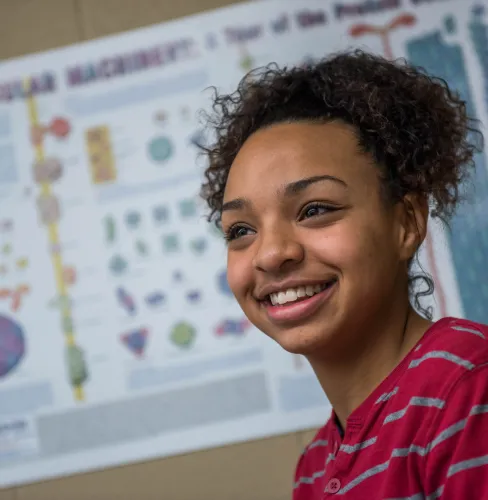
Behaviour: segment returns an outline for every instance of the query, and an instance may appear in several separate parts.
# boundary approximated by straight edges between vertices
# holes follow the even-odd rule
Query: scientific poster
[[[232,91],[246,72],[270,62],[296,66],[342,49],[360,46],[392,58],[405,57],[444,78],[463,94],[471,113],[486,124],[488,113],[488,16],[481,0],[412,0],[380,1],[270,0],[245,4],[70,47],[3,62],[0,71],[0,487],[175,454],[319,426],[328,418],[330,407],[304,358],[287,354],[250,325],[231,296],[225,275],[226,253],[220,234],[204,221],[205,208],[197,196],[205,163],[195,147],[208,139],[199,111],[210,107],[213,85],[220,91]],[[488,175],[486,154],[479,154],[477,161],[474,198],[453,221],[451,233],[435,225],[422,252],[422,262],[438,283],[433,305],[436,317],[453,314],[488,323]]]

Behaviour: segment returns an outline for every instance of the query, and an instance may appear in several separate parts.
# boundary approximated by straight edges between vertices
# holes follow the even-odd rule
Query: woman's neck
[[[310,356],[309,361],[322,387],[328,398],[343,429],[345,429],[347,419],[352,412],[361,405],[374,390],[394,369],[411,350],[430,326],[431,322],[423,318],[410,307],[395,319],[368,328],[368,340],[362,349],[354,351],[353,355],[339,359],[334,359],[317,356]]]

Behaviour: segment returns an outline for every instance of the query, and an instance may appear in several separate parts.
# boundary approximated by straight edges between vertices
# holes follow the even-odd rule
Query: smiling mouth
[[[284,306],[305,301],[333,286],[338,280],[334,279],[321,284],[313,285],[307,285],[291,288],[268,295],[262,302],[264,305],[276,307]]]
[[[285,328],[294,326],[307,320],[319,311],[322,307],[331,297],[337,289],[338,279],[333,279],[321,284],[300,286],[272,293],[264,300],[260,301],[261,306],[265,309],[268,320],[280,328]]]

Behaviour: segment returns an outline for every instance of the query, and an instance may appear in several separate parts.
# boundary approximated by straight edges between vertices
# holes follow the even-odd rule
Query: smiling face
[[[417,247],[417,236],[400,204],[390,204],[381,196],[379,173],[371,158],[361,151],[352,128],[338,122],[323,124],[300,122],[274,125],[256,132],[244,144],[231,167],[225,191],[222,215],[222,226],[228,240],[228,282],[244,313],[254,324],[288,351],[308,355],[319,352],[332,354],[362,341],[354,332],[362,331],[365,339],[371,326],[386,314],[392,301],[400,297],[407,301],[407,262]]]

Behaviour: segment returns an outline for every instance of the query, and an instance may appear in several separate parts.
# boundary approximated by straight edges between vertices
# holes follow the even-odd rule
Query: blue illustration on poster
[[[485,276],[488,268],[488,219],[486,215],[488,204],[488,173],[485,154],[480,153],[475,156],[476,168],[473,181],[476,190],[472,195],[472,203],[460,206],[457,213],[452,219],[448,233],[450,247],[465,316],[474,321],[488,323],[488,282],[480,281],[480,277]],[[407,45],[407,53],[411,62],[425,68],[431,73],[446,80],[451,87],[457,90],[466,102],[468,114],[472,117],[476,118],[476,106],[470,85],[462,49],[459,45],[446,43],[440,30],[409,41]]]
[[[472,43],[475,49],[475,52],[482,70],[483,77],[484,97],[487,111],[488,109],[488,24],[483,22],[486,12],[486,8],[481,5],[476,5],[472,11],[472,19],[469,25],[469,29]]]
[[[17,367],[24,357],[26,349],[26,345],[24,333],[21,327],[14,321],[10,318],[0,315],[0,378],[5,376],[12,372]]]

